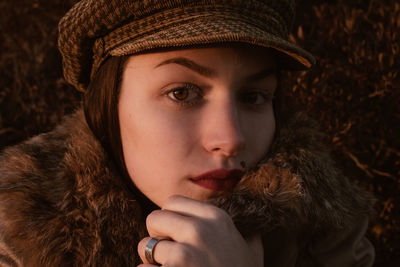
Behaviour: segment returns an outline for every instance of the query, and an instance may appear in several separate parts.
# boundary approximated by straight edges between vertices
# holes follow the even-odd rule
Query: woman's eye
[[[201,95],[199,92],[200,89],[195,86],[196,85],[187,84],[170,90],[166,93],[169,98],[175,102],[176,102],[181,105],[188,105],[192,104],[198,100],[200,97],[201,99]]]
[[[182,89],[177,89],[171,92],[173,96],[176,100],[182,101],[186,100],[189,95],[189,93],[188,89],[184,88],[180,88]]]
[[[246,104],[255,105],[261,105],[266,103],[272,100],[272,98],[268,93],[260,92],[252,92],[244,94],[241,97],[241,101]]]

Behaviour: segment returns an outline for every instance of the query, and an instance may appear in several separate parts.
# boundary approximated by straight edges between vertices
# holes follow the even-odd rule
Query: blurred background
[[[377,254],[375,266],[400,266],[400,72],[400,0],[334,0],[330,1],[298,0],[296,21],[290,38],[315,55],[318,60],[317,65],[309,72],[290,73],[285,94],[287,102],[298,107],[320,122],[322,128],[328,135],[327,145],[332,149],[332,154],[338,165],[348,177],[364,189],[373,193],[377,198],[375,218],[371,222],[367,236],[374,244]],[[41,132],[51,130],[65,114],[72,113],[80,103],[80,94],[65,82],[62,75],[61,59],[56,47],[58,21],[77,0],[0,0],[0,150]]]

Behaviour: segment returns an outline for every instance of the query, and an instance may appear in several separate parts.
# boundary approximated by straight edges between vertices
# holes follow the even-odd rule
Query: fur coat
[[[147,235],[141,207],[134,194],[127,190],[114,166],[86,124],[82,111],[78,110],[75,114],[70,115],[52,132],[39,135],[18,145],[5,149],[0,156],[0,266],[133,266],[141,261],[136,253],[138,241]],[[262,232],[265,266],[371,266],[374,257],[373,248],[364,236],[370,211],[371,198],[346,179],[334,165],[327,151],[322,144],[323,135],[318,131],[315,123],[300,113],[287,117],[283,117],[280,129],[268,155],[240,181],[233,193],[210,200],[230,214],[240,232],[245,236]]]

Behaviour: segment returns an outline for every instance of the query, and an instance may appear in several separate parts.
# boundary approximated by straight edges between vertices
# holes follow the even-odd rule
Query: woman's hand
[[[167,200],[161,210],[153,211],[147,218],[146,224],[150,237],[144,238],[138,245],[138,251],[140,256],[144,263],[139,267],[156,266],[149,263],[145,257],[145,247],[151,236],[158,239],[167,238],[171,240],[163,240],[159,242],[153,252],[153,256],[154,260],[163,266],[220,267],[230,266],[234,267],[255,266],[263,266],[263,250],[260,235],[248,241],[243,238],[234,225],[228,214],[224,211],[210,204],[180,196],[171,196]]]

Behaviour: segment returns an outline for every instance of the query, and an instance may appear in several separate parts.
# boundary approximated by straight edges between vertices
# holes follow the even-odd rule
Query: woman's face
[[[222,192],[230,191],[235,184],[229,179],[216,180],[219,172],[224,177],[224,170],[243,169],[241,162],[245,162],[247,167],[254,166],[267,152],[273,139],[275,128],[275,121],[272,100],[277,84],[274,59],[267,49],[254,47],[217,47],[180,50],[131,56],[128,60],[124,70],[118,109],[123,152],[127,170],[132,180],[139,190],[158,206],[162,206],[167,197],[177,194],[203,201]],[[216,170],[204,179],[197,180],[199,175]]]

